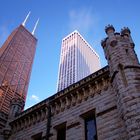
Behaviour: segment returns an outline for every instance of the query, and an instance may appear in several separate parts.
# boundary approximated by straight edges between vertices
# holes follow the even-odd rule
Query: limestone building
[[[57,90],[59,91],[62,90],[84,78],[94,72],[100,69],[101,68],[100,63],[99,55],[97,54],[89,44],[82,36],[76,29],[75,31],[70,34],[64,38],[63,37],[61,51],[59,68],[58,79],[58,86]]]
[[[8,117],[9,118],[6,126],[1,134],[1,140],[70,140],[140,140],[140,65],[137,57],[134,50],[134,44],[132,40],[130,30],[127,28],[123,28],[120,33],[116,33],[114,28],[111,24],[105,28],[107,36],[101,43],[105,53],[105,56],[108,62],[108,66],[105,67],[90,75],[85,78],[61,91],[46,99],[32,107],[22,112],[21,113],[22,100],[18,99],[11,102],[11,111]],[[19,114],[15,116],[15,112],[17,112],[17,106],[19,110],[18,112]]]

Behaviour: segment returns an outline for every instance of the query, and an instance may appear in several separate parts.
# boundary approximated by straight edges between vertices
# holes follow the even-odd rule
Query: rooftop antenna
[[[39,17],[35,24],[34,28],[32,32],[32,35],[34,35],[36,29],[39,21]]]
[[[24,27],[25,25],[27,20],[31,12],[29,10],[29,12],[22,24]]]

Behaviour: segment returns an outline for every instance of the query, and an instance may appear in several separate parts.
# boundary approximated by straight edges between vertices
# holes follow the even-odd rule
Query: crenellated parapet
[[[109,34],[107,35],[112,34],[115,32],[115,27],[114,29],[113,25],[109,24],[106,26],[105,25],[105,30],[106,34]]]
[[[101,44],[104,50],[105,56],[107,60],[109,65],[110,73],[111,77],[113,78],[116,73],[117,73],[119,68],[119,64],[123,66],[123,68],[127,67],[128,66],[138,66],[139,64],[139,63],[138,59],[134,50],[134,46],[135,46],[131,36],[131,32],[129,28],[127,27],[122,28],[120,32],[121,33],[115,32],[115,28],[111,25],[109,25],[105,27],[105,31],[107,35],[107,37],[101,41]]]
[[[16,116],[21,113],[24,107],[24,99],[22,98],[13,98],[10,102],[10,112],[9,110],[8,118],[11,119],[15,117]]]
[[[129,28],[127,27],[125,27],[121,29],[121,35],[125,35],[130,36],[131,32]]]

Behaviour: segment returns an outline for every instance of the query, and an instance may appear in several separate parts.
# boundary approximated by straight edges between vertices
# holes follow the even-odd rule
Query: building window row
[[[85,112],[82,116],[81,114],[82,119],[83,117],[84,123],[85,139],[86,140],[97,140],[97,134],[96,121],[95,114],[91,111],[86,113]],[[66,140],[66,132],[67,130],[66,123],[66,122],[59,125],[56,127],[57,135],[57,140]]]

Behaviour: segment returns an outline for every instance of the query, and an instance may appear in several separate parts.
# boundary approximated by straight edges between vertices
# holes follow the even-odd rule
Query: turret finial
[[[130,29],[127,27],[125,27],[121,29],[121,34],[124,35],[125,34],[130,35],[131,33]]]
[[[115,30],[116,29],[112,26],[114,25],[109,24],[105,27],[105,30],[106,34],[112,33],[113,32],[114,34]]]

